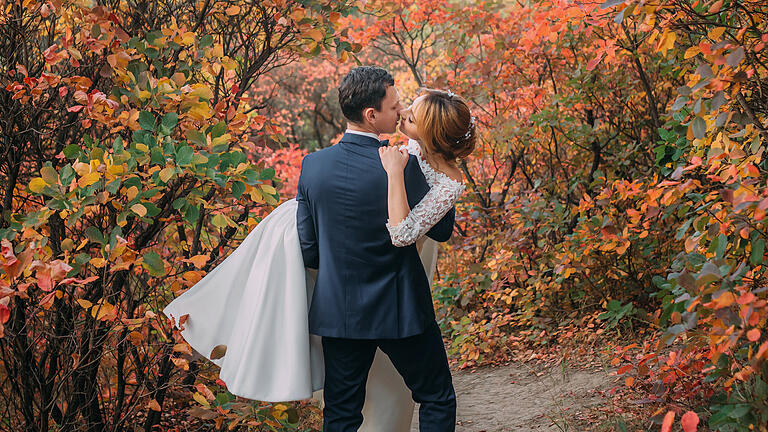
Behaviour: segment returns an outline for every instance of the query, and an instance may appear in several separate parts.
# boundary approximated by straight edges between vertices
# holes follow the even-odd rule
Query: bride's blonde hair
[[[476,126],[466,101],[455,93],[433,89],[422,89],[423,95],[413,107],[413,112],[420,138],[427,152],[439,154],[447,161],[452,161],[468,157],[475,148],[476,140]]]

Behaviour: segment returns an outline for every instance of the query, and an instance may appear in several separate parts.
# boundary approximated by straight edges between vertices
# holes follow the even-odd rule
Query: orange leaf
[[[683,428],[684,432],[697,432],[697,427],[699,423],[699,418],[697,414],[692,411],[688,411],[682,416],[681,420],[681,424]]]
[[[761,333],[759,329],[753,328],[747,332],[747,337],[749,341],[754,342],[759,340],[761,335]]]
[[[197,269],[201,268],[205,265],[208,260],[208,255],[202,254],[200,254],[192,257],[185,261],[192,263]]]
[[[629,364],[630,365],[626,365],[618,369],[617,374],[620,375],[621,375],[628,372],[629,371],[633,368],[633,365]]]
[[[591,60],[587,63],[586,70],[590,71],[594,70],[596,66],[600,63],[603,58],[602,54],[597,57]]]
[[[161,411],[161,408],[158,402],[154,399],[153,399],[149,401],[148,406],[151,410],[156,411]]]
[[[675,415],[674,411],[670,411],[665,415],[661,428],[661,432],[670,432],[674,421]]]

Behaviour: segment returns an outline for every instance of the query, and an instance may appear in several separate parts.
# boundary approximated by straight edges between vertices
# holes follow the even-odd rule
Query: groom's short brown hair
[[[387,87],[394,85],[394,79],[389,72],[382,68],[373,66],[361,66],[353,69],[343,78],[338,88],[339,96],[339,101],[342,112],[347,119],[352,122],[359,123],[363,121],[362,115],[362,111],[367,108],[373,108],[380,112],[382,101],[386,95]]]

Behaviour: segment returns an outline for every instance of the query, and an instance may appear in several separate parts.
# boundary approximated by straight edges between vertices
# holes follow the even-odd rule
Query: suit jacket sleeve
[[[297,212],[297,229],[305,267],[316,269],[319,267],[319,261],[317,235],[310,203],[307,194],[305,170],[306,158],[302,163],[301,171],[298,184],[296,201],[298,205]]]
[[[427,236],[438,242],[444,242],[450,239],[454,228],[455,218],[455,207],[452,207],[441,220],[426,233]]]

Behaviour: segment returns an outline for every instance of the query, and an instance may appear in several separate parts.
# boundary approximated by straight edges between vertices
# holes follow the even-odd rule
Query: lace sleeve
[[[396,225],[387,224],[393,245],[400,247],[408,246],[414,243],[435,225],[453,206],[464,189],[463,184],[446,177],[443,181],[436,182],[422,199],[409,213],[405,219]]]

